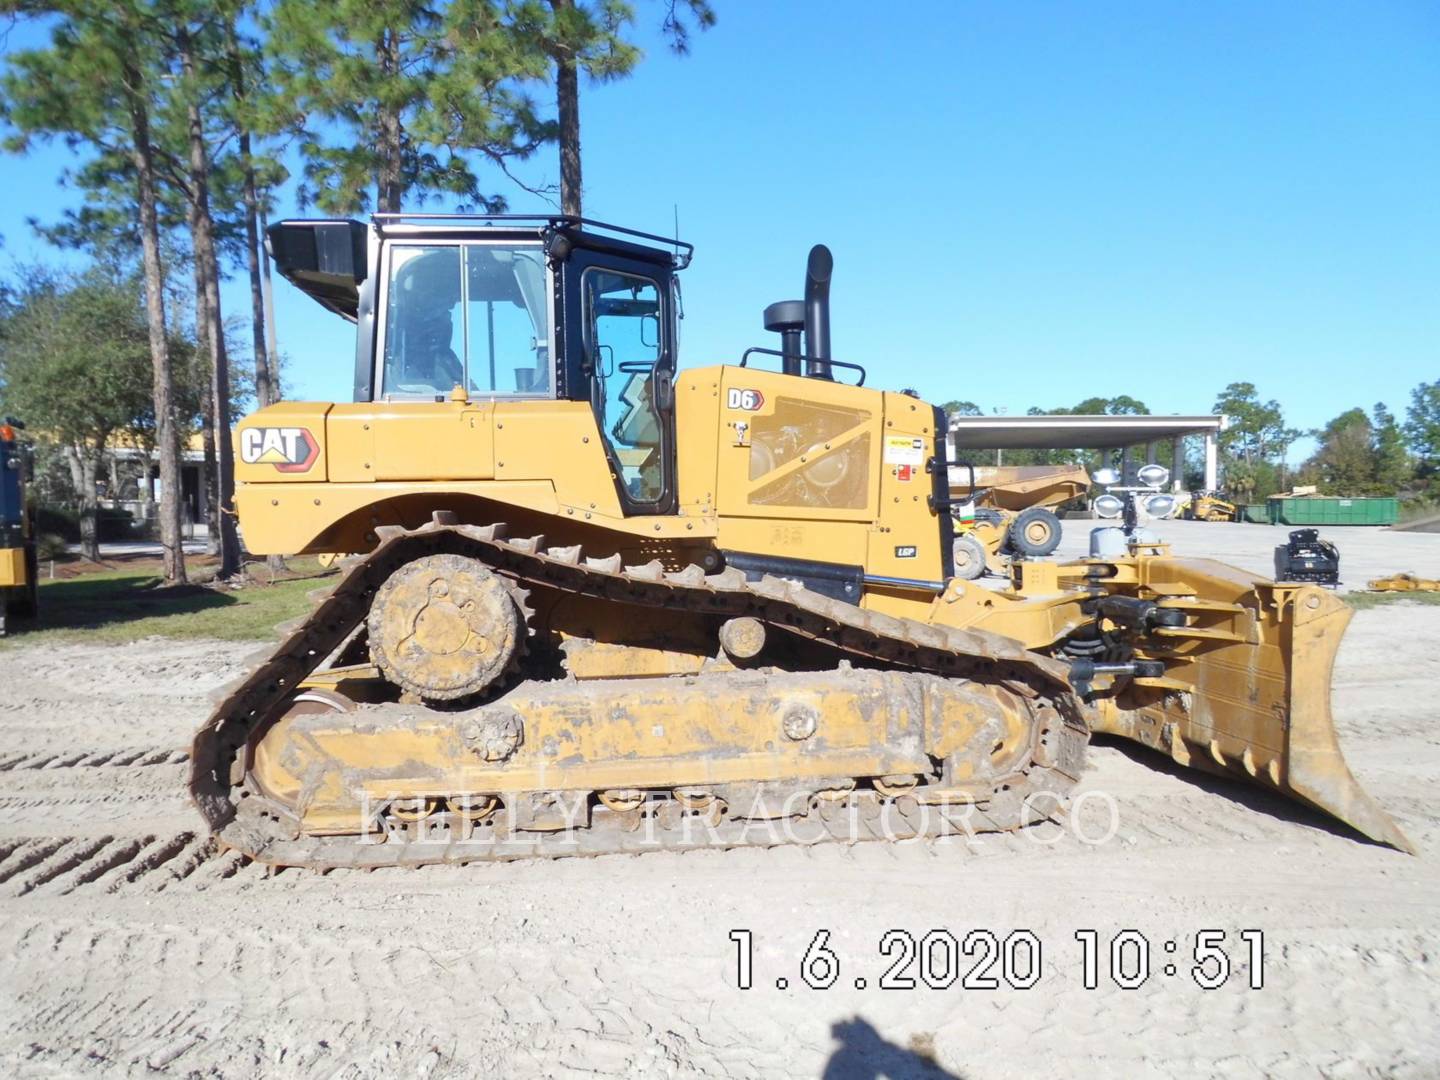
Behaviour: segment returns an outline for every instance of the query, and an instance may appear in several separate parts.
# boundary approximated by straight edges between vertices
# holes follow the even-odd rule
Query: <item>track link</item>
[[[829,839],[902,838],[1015,828],[1034,816],[1026,796],[1048,792],[1058,799],[1079,778],[1088,731],[1079,701],[1069,687],[1064,666],[999,635],[896,618],[816,594],[794,582],[768,577],[752,582],[734,568],[708,575],[697,565],[668,573],[659,561],[626,567],[619,556],[586,559],[579,547],[546,547],[544,537],[508,539],[504,525],[478,527],[455,524],[438,519],[415,530],[381,526],[376,549],[352,566],[309,617],[293,628],[254,670],[226,688],[216,710],[196,734],[191,754],[190,792],[209,827],[226,844],[261,862],[322,868],[394,865],[601,854],[674,848],[811,843]],[[364,621],[375,593],[394,571],[417,557],[454,552],[477,558],[525,589],[547,589],[631,605],[689,611],[699,615],[755,618],[834,649],[839,658],[988,684],[1055,707],[1062,721],[1052,764],[1031,763],[994,793],[994,800],[961,814],[903,797],[887,800],[867,791],[785,822],[736,820],[697,835],[685,819],[659,811],[646,817],[643,827],[600,814],[591,827],[554,834],[465,829],[441,842],[410,832],[386,838],[300,837],[289,812],[243,787],[243,749],[254,730],[282,707],[301,681],[323,666]]]

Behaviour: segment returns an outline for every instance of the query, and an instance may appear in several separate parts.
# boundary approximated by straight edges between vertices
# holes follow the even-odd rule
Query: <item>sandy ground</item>
[[[1172,770],[1140,750],[1095,746],[1082,809],[1071,824],[961,842],[669,854],[368,873],[267,872],[210,849],[183,794],[185,745],[211,691],[241,669],[244,647],[151,640],[124,648],[6,648],[0,655],[0,1073],[11,1076],[672,1076],[1217,1076],[1436,1077],[1440,1067],[1440,745],[1434,702],[1440,677],[1440,608],[1405,605],[1358,613],[1340,654],[1334,709],[1351,766],[1422,850],[1416,858],[1363,842],[1307,812],[1237,785]],[[977,929],[1005,938],[1026,929],[1041,943],[1039,977],[1029,989],[944,987],[947,931],[960,941]],[[893,929],[931,938],[930,988],[880,989],[883,937]],[[1203,524],[1174,529],[1178,548],[1250,543],[1237,560],[1264,567],[1271,529]],[[1111,977],[1111,943],[1126,929],[1148,938],[1150,977],[1128,990]],[[1230,978],[1208,991],[1191,979],[1197,933],[1223,931]],[[820,930],[840,967],[830,989],[807,988],[800,963]],[[1341,534],[1356,569],[1385,561],[1382,533]],[[735,929],[753,935],[752,988],[738,988]],[[1099,940],[1097,987],[1087,990],[1079,930]],[[1009,975],[1025,983],[1027,952],[1014,937]],[[1122,938],[1120,978],[1133,971],[1138,946]],[[1258,972],[1242,931],[1264,934]],[[974,938],[960,975],[983,957],[983,938]],[[1426,569],[1406,552],[1386,569]]]

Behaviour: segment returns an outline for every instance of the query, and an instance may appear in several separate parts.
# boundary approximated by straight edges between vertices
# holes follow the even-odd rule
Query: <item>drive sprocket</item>
[[[366,621],[372,660],[390,682],[426,701],[452,701],[477,695],[498,682],[511,669],[519,657],[527,631],[522,603],[509,583],[478,560],[463,555],[448,553],[424,556],[401,567],[379,589]]]

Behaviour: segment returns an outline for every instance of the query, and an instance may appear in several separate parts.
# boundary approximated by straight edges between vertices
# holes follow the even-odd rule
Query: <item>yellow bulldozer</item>
[[[352,403],[279,402],[243,420],[237,431],[238,518],[252,553],[339,553],[341,576],[221,700],[193,743],[191,793],[221,842],[273,865],[356,867],[1007,830],[1057,815],[1083,771],[1091,732],[1115,732],[1193,766],[1252,781],[1330,812],[1369,837],[1407,848],[1405,836],[1350,776],[1328,710],[1330,668],[1350,610],[1321,588],[1276,584],[1210,561],[1176,558],[1148,535],[1110,530],[1096,557],[1065,564],[1017,561],[1007,588],[991,591],[955,578],[943,414],[911,395],[868,388],[864,369],[830,354],[828,249],[811,250],[802,300],[773,303],[763,317],[780,348],[751,347],[736,364],[678,368],[679,273],[691,259],[689,244],[583,219],[378,214],[369,222],[283,220],[268,232],[275,263],[288,280],[357,327]]]
[[[1196,491],[1191,494],[1190,500],[1184,508],[1184,517],[1190,520],[1213,522],[1234,522],[1239,520],[1239,511],[1236,504],[1225,499],[1218,492]]]

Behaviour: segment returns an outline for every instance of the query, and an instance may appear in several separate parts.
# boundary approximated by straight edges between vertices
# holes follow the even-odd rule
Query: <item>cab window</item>
[[[587,330],[587,360],[594,378],[593,399],[599,426],[629,497],[638,504],[660,501],[665,491],[661,421],[654,403],[654,374],[664,359],[662,344],[662,312],[658,282],[647,278],[600,268],[589,268],[583,277]]]
[[[381,395],[387,399],[444,397],[460,384],[473,396],[523,395],[551,396],[553,387],[549,319],[549,290],[543,253],[537,245],[462,244],[393,244],[389,247]]]

